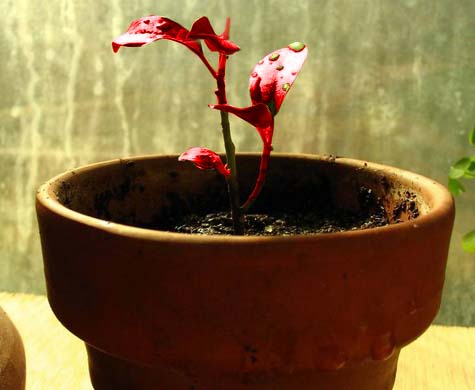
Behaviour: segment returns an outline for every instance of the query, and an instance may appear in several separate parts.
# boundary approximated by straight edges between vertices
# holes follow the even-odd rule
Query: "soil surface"
[[[358,195],[359,211],[344,210],[336,208],[330,203],[320,204],[314,209],[302,211],[267,213],[250,213],[245,215],[245,235],[252,236],[280,236],[305,234],[328,233],[373,228],[388,225],[390,221],[380,198],[376,196],[371,189],[360,187]],[[184,216],[174,222],[168,230],[181,233],[210,234],[233,234],[233,225],[230,212],[215,212],[202,215],[193,214]]]
[[[268,236],[289,235],[323,233],[328,233],[370,228],[383,226],[389,223],[383,208],[377,212],[367,213],[353,213],[346,211],[338,211],[322,213],[313,212],[290,214],[280,213],[275,215],[263,214],[249,214],[245,215],[246,227],[245,235]],[[178,221],[172,230],[176,232],[204,234],[233,234],[232,220],[229,212],[217,212],[204,215],[188,215]]]

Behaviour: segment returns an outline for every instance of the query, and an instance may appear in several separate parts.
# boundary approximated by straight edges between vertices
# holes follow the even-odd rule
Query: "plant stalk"
[[[227,180],[229,200],[230,200],[232,218],[233,222],[234,234],[239,235],[244,235],[244,214],[240,207],[239,190],[237,175],[235,152],[235,147],[231,136],[229,118],[228,113],[220,110],[222,131],[226,154],[227,166],[230,169],[231,173]],[[227,56],[221,53],[219,56],[219,65],[216,79],[217,83],[217,90],[215,91],[217,98],[218,104],[227,104],[225,81],[225,73]]]

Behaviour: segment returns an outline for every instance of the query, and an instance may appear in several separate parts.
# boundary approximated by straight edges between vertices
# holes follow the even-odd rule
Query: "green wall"
[[[51,1],[3,0],[0,4],[0,213],[0,290],[44,293],[42,264],[34,211],[34,193],[39,184],[65,169],[100,160],[148,153],[179,153],[191,146],[199,145],[221,150],[218,115],[205,105],[214,102],[213,84],[203,66],[183,46],[163,41],[138,49],[123,49],[117,56],[112,53],[110,40],[125,30],[132,19],[151,14],[166,15],[187,26],[204,14],[208,14],[217,31],[222,31],[226,15],[232,17],[231,37],[243,50],[230,59],[228,74],[229,101],[239,107],[249,103],[247,82],[250,69],[261,56],[294,40],[307,42],[310,52],[306,65],[278,116],[274,144],[276,151],[320,153],[365,159],[409,169],[445,182],[449,165],[461,155],[470,153],[465,136],[475,121],[475,2],[471,0],[288,0],[196,1],[57,0]],[[444,303],[437,322],[448,324],[475,325],[475,257],[462,252],[459,243],[462,233],[475,225],[475,187],[457,201],[458,211],[448,267]],[[260,142],[255,129],[233,118],[234,139],[240,151],[259,150]]]

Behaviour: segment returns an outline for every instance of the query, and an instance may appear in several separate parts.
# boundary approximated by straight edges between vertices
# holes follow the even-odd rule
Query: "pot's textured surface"
[[[25,378],[26,374],[25,361],[25,354],[23,344],[20,336],[17,330],[3,309],[0,306],[0,390],[25,390]]]
[[[415,339],[429,326],[439,308],[454,212],[452,199],[444,187],[424,177],[387,167],[351,160],[281,155],[273,157],[267,183],[256,208],[293,209],[340,206],[351,209],[361,207],[357,190],[363,186],[382,199],[390,218],[403,222],[380,228],[322,235],[275,237],[200,236],[161,232],[131,226],[162,226],[169,216],[200,208],[204,210],[225,202],[224,181],[212,172],[197,172],[194,168],[177,164],[176,157],[150,157],[96,164],[57,177],[40,188],[37,199],[37,210],[41,236],[49,301],[62,324],[87,343],[92,381],[97,388],[165,389],[376,389],[392,389],[400,348]],[[242,193],[250,190],[258,164],[258,155],[239,156]]]

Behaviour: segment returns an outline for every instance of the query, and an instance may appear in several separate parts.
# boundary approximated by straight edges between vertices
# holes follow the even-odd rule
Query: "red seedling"
[[[238,51],[239,47],[229,39],[230,19],[226,20],[225,28],[222,34],[216,34],[208,18],[203,16],[194,22],[190,30],[167,18],[160,16],[148,16],[133,21],[126,32],[115,39],[111,44],[115,53],[123,46],[138,47],[163,39],[175,41],[185,46],[198,56],[216,81],[217,87],[216,91],[217,103],[209,106],[220,111],[223,136],[226,152],[226,166],[222,161],[218,154],[206,148],[194,147],[180,155],[179,161],[190,161],[200,169],[214,169],[221,173],[226,179],[230,196],[232,217],[236,234],[244,234],[244,221],[243,212],[249,208],[260,192],[264,184],[271,151],[274,128],[274,117],[279,111],[285,97],[291,87],[307,56],[307,47],[303,43],[295,42],[284,48],[272,52],[259,61],[252,70],[249,82],[250,86],[251,106],[240,108],[227,104],[225,76],[228,57]],[[253,190],[244,204],[240,205],[235,157],[235,148],[231,137],[228,113],[232,113],[255,127],[264,143],[258,177]],[[210,51],[219,53],[216,69],[210,64],[202,49],[201,40],[203,40]]]

